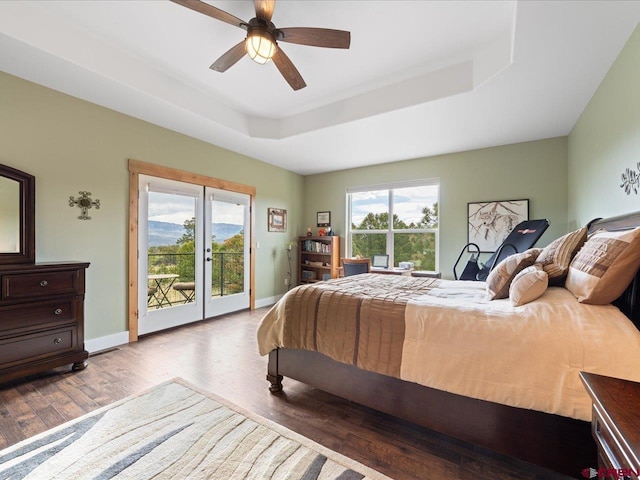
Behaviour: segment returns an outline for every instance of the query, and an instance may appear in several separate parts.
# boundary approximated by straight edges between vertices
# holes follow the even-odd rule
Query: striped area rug
[[[245,411],[211,394],[200,391],[181,379],[175,379],[136,396],[130,397],[19,443],[0,452],[0,479],[174,479],[296,479],[313,480],[389,479],[379,473],[268,420]]]

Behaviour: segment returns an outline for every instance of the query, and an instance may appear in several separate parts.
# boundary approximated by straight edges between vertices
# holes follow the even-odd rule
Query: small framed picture
[[[326,227],[330,226],[331,222],[331,212],[329,211],[326,211],[322,212],[317,212],[317,227]]]
[[[287,211],[284,209],[268,208],[268,232],[286,232],[287,228]]]

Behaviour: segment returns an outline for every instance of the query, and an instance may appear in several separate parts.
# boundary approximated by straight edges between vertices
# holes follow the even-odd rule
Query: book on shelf
[[[303,252],[320,253],[327,253],[325,254],[331,253],[331,247],[332,249],[331,243],[327,243],[311,240],[305,240],[303,244],[302,250]]]

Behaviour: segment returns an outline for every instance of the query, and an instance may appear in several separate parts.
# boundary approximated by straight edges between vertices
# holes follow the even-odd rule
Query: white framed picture
[[[495,252],[509,234],[518,223],[529,219],[529,199],[512,200],[479,202],[468,203],[468,243],[473,243],[479,246],[481,252]]]

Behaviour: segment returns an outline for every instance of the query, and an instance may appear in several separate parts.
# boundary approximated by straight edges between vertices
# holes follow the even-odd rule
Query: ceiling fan
[[[216,19],[248,31],[245,39],[230,49],[215,61],[210,67],[213,71],[224,72],[239,61],[246,54],[258,63],[263,64],[271,59],[285,79],[294,90],[304,88],[306,84],[299,72],[288,57],[278,45],[277,41],[320,47],[348,49],[350,45],[350,32],[339,30],[320,28],[294,27],[288,28],[277,28],[271,21],[275,5],[275,0],[254,0],[256,16],[247,22],[209,4],[199,0],[170,0],[175,3]]]

